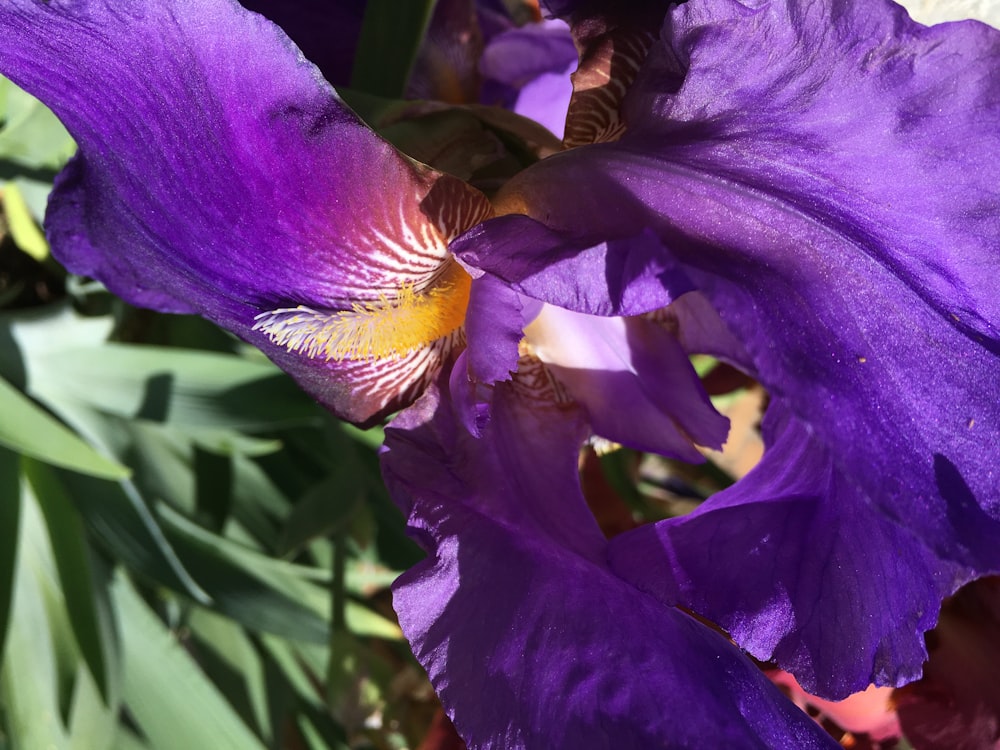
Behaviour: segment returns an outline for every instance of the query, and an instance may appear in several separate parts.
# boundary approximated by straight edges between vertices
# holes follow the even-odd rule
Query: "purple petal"
[[[546,128],[558,138],[563,139],[567,111],[572,93],[572,87],[569,76],[575,66],[575,62],[560,71],[541,74],[522,87],[512,108],[514,112],[537,122]]]
[[[650,315],[669,330],[677,339],[687,354],[706,354],[748,372],[753,370],[753,365],[743,345],[733,334],[703,294],[699,292],[692,292],[681,296],[667,307]]]
[[[484,103],[503,105],[522,115],[541,123],[561,139],[572,89],[570,74],[576,67],[578,56],[573,40],[565,23],[558,21],[548,21],[507,30],[493,37],[484,50],[478,67],[485,80]]]
[[[579,148],[540,162],[509,185],[500,205],[520,206],[552,234],[532,229],[515,251],[501,230],[516,225],[510,216],[476,229],[479,257],[498,268],[533,254],[570,267],[567,248],[628,244],[642,229],[653,234],[688,276],[747,350],[753,370],[813,453],[798,459],[846,480],[813,489],[815,519],[833,519],[845,492],[853,495],[838,523],[847,530],[868,512],[872,546],[862,558],[870,569],[891,570],[901,545],[911,580],[901,584],[912,596],[875,597],[873,590],[849,589],[837,625],[863,640],[853,642],[765,616],[766,608],[738,628],[741,640],[763,654],[772,644],[822,694],[842,694],[875,679],[896,681],[918,673],[931,602],[972,574],[987,574],[1000,566],[996,532],[1000,506],[996,437],[1000,432],[1000,341],[996,327],[1000,319],[1000,77],[1000,34],[974,22],[927,28],[911,23],[901,9],[887,2],[769,0],[698,0],[675,9],[626,102],[629,131],[618,144]],[[581,303],[559,288],[536,287],[535,296],[589,312],[624,296],[618,285],[601,293],[595,282]],[[793,544],[797,554],[778,555],[776,564],[810,570],[816,588],[822,571],[809,563],[816,550]],[[708,584],[735,593],[743,579],[735,557]],[[705,516],[704,527],[747,537],[733,548],[752,549],[752,531],[742,522],[732,531]],[[718,597],[719,619],[731,624],[750,608],[735,597],[728,618]],[[782,568],[772,575],[772,600],[781,602]],[[786,528],[813,528],[803,510]]]
[[[431,556],[399,579],[393,589],[402,627],[458,729],[472,748],[642,748],[659,747],[824,748],[838,745],[793,706],[730,643],[681,612],[662,605],[616,577],[603,562],[604,541],[581,496],[577,478],[577,450],[585,429],[581,415],[519,395],[516,384],[499,384],[495,394],[493,419],[483,440],[474,440],[455,422],[448,405],[432,391],[392,424],[382,465],[391,490],[408,513],[411,530]]]
[[[594,432],[603,437],[639,450],[651,451],[693,462],[703,461],[693,443],[718,449],[726,439],[729,423],[712,406],[681,344],[663,327],[652,321],[640,318],[605,318],[585,315],[548,305],[524,332],[532,351],[585,409]]]
[[[527,296],[591,315],[615,316],[640,314],[664,307],[693,288],[682,270],[666,255],[659,240],[652,233],[629,234],[626,243],[614,239],[596,246],[587,239],[578,239],[571,234],[554,232],[541,223],[525,216],[508,215],[483,223],[456,239],[451,246],[452,252],[470,266],[489,272]]]
[[[523,329],[527,321],[535,317],[542,304],[518,294],[494,277],[484,274],[473,281],[465,323],[466,349],[458,356],[449,379],[449,389],[456,413],[469,432],[477,437],[489,419],[493,383],[508,380],[518,368]]]
[[[835,468],[827,451],[817,445],[804,428],[771,408],[764,425],[768,449],[761,464],[737,485],[714,496],[690,515],[639,528],[612,540],[609,558],[615,572],[666,602],[683,605],[721,624],[741,646],[760,659],[773,659],[796,676],[806,690],[841,699],[869,682],[898,686],[917,678],[926,655],[922,639],[914,636],[934,626],[942,598],[973,576],[969,570],[936,556],[903,524],[894,522],[868,504],[854,477]],[[984,517],[982,529],[974,534],[985,541],[1000,535],[1000,524]]]
[[[538,307],[537,303],[523,298],[503,283],[487,273],[473,281],[466,320],[466,334],[469,358],[468,368],[470,377],[479,383],[491,383],[509,379],[511,372],[516,371],[524,325]],[[526,311],[533,313],[526,317]]]
[[[197,311],[260,347],[316,397],[350,420],[369,422],[405,403],[434,371],[445,351],[439,343],[373,370],[364,359],[330,360],[287,351],[254,327],[257,315],[304,306],[320,322],[358,302],[392,300],[403,285],[420,291],[441,275],[450,234],[469,225],[453,224],[458,216],[476,223],[479,208],[465,212],[465,187],[414,166],[362,125],[276,26],[228,1],[212,0],[195,6],[179,2],[133,3],[123,12],[97,2],[45,3],[17,0],[0,7],[0,69],[52,107],[76,138],[81,151],[57,182],[46,224],[56,254],[72,271],[99,278],[128,301],[174,311]],[[390,381],[396,392],[378,385]]]

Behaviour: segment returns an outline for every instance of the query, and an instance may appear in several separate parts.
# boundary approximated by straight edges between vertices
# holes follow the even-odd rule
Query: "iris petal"
[[[876,532],[865,558],[871,567],[893,572],[913,597],[882,597],[864,589],[839,616],[860,641],[823,637],[822,628],[787,627],[804,600],[774,619],[759,611],[739,624],[739,638],[763,655],[771,647],[794,663],[798,678],[826,696],[863,688],[872,679],[895,681],[918,673],[932,601],[968,577],[1000,570],[1000,551],[993,531],[1000,517],[1000,475],[996,471],[1000,412],[993,394],[1000,392],[1000,191],[1000,78],[1000,33],[973,22],[926,28],[911,22],[901,8],[889,2],[774,0],[698,0],[674,9],[625,102],[628,131],[618,143],[577,148],[542,161],[511,182],[502,202],[535,218],[505,217],[474,230],[481,265],[520,284],[535,277],[521,258],[548,258],[564,266],[609,246],[648,247],[650,233],[660,242],[660,264],[671,263],[705,296],[747,352],[744,364],[763,384],[821,466],[850,482],[854,508],[842,521],[844,532],[867,515]],[[629,297],[618,285],[593,283],[585,297],[557,285],[533,287],[537,297],[583,311],[606,309]],[[699,524],[741,537],[728,562],[705,585],[738,592],[741,554],[753,547],[760,526],[728,526],[707,516]],[[729,607],[721,596],[710,610],[730,625],[748,610],[735,595]],[[800,570],[815,550],[798,546],[774,563]],[[607,280],[622,278],[628,254],[607,255]],[[840,483],[813,492],[817,504],[837,506]],[[769,581],[774,602],[782,599],[780,571]],[[702,596],[685,587],[681,602],[694,606]],[[515,247],[505,228],[516,225],[524,242]],[[897,561],[897,544],[912,550]],[[890,667],[872,654],[895,660]]]
[[[408,513],[410,530],[431,556],[399,579],[394,587],[394,604],[407,637],[464,738],[473,748],[604,748],[622,750],[656,747],[837,748],[828,735],[782,696],[728,641],[681,612],[663,605],[615,576],[604,562],[605,542],[581,496],[577,476],[578,447],[587,429],[582,415],[571,407],[522,397],[513,383],[497,384],[491,421],[480,440],[470,437],[434,388],[387,429],[383,471],[394,497]]]
[[[761,464],[739,483],[709,499],[692,514],[628,532],[613,540],[609,557],[615,572],[668,603],[682,604],[718,622],[750,653],[765,660],[772,659],[797,675],[808,692],[820,688],[832,698],[843,699],[868,682],[898,686],[918,678],[926,654],[923,641],[912,636],[934,626],[942,598],[975,575],[969,568],[938,556],[911,530],[870,506],[855,477],[836,469],[830,456],[800,424],[772,406],[764,425],[768,449]],[[978,537],[995,540],[1000,533],[1000,522],[983,517]],[[953,533],[969,538],[969,529],[953,529]]]
[[[526,339],[532,351],[587,411],[592,428],[597,435],[636,449],[656,452],[692,462],[700,462],[702,458],[694,443],[718,449],[726,439],[729,423],[711,405],[685,352],[676,338],[655,322],[641,318],[606,318],[584,315],[548,305],[525,330]]]
[[[198,312],[261,348],[315,396],[347,419],[368,423],[405,404],[396,394],[368,389],[383,376],[367,375],[356,366],[290,352],[253,327],[258,314],[301,306],[317,311],[351,310],[353,305],[395,296],[402,287],[421,290],[434,281],[448,257],[447,239],[485,216],[487,201],[459,183],[406,160],[359,122],[277,26],[229,1],[130,3],[126,10],[93,0],[48,3],[18,0],[0,6],[0,69],[52,107],[79,143],[79,153],[57,182],[45,224],[56,255],[70,270],[99,278],[124,299],[163,310]],[[390,378],[408,392],[429,375],[411,366]],[[438,362],[441,346],[437,353],[404,361]],[[356,388],[359,374],[368,385]]]

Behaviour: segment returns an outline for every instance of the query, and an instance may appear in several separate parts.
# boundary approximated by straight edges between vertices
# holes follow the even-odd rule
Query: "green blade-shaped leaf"
[[[328,629],[326,620],[327,600],[324,590],[306,580],[295,566],[275,560],[203,529],[166,506],[161,506],[160,515],[172,544],[200,584],[212,597],[214,609],[231,617],[252,630],[275,633],[291,639],[317,643],[325,641]]]
[[[9,161],[34,169],[46,168],[53,169],[60,168],[76,149],[72,138],[54,115],[36,99],[17,87],[7,79],[0,77],[0,162]]]
[[[239,718],[215,687],[206,678],[172,632],[163,625],[124,577],[119,574],[112,588],[114,601],[120,614],[125,670],[125,696],[129,712],[152,746],[160,750],[191,750],[195,748],[210,748],[214,750],[264,750],[264,746]]]
[[[204,608],[195,608],[191,613],[187,624],[200,642],[209,648],[239,681],[243,700],[258,732],[267,740],[273,737],[272,723],[268,708],[268,698],[264,660],[245,631],[233,621]],[[226,695],[233,701],[233,691],[229,690]],[[203,665],[209,661],[204,654],[201,659]]]
[[[25,460],[25,474],[44,517],[71,626],[77,645],[105,703],[111,704],[111,695],[109,667],[114,658],[117,639],[113,627],[108,604],[103,599],[104,592],[95,586],[95,578],[83,524],[78,513],[52,469],[33,461]]]
[[[70,750],[107,750],[112,747],[118,732],[119,721],[118,717],[120,706],[116,703],[108,705],[91,676],[90,671],[81,665],[75,683],[69,718],[69,732]]]
[[[360,507],[367,485],[366,477],[357,470],[354,462],[345,460],[335,466],[333,472],[321,482],[313,487],[298,501],[287,519],[280,548],[282,554],[287,555],[313,539],[325,536],[348,526]]]
[[[170,539],[200,583],[212,596],[217,610],[232,617],[250,629],[278,634],[292,639],[315,643],[325,642],[328,637],[329,592],[316,584],[316,580],[328,585],[328,577],[312,569],[276,560],[200,528],[164,505],[160,510]],[[402,638],[398,626],[350,599],[346,605],[347,623],[352,632],[389,639]]]
[[[129,476],[129,470],[117,462],[101,454],[35,404],[5,380],[0,378],[0,441],[4,446],[47,463],[97,477],[109,479],[122,479]]]
[[[119,727],[113,746],[113,750],[157,750],[146,743],[130,729],[123,727]]]
[[[105,344],[81,349],[53,350],[36,356],[34,389],[40,393],[56,393],[62,398],[70,397],[106,413],[194,428],[253,430],[270,429],[316,421],[319,413],[316,405],[273,365],[266,361],[213,353],[152,346]],[[65,367],[71,360],[72,368]]]
[[[61,750],[67,747],[67,735],[61,720],[60,703],[60,672],[66,647],[63,635],[69,636],[64,613],[60,611],[59,592],[53,588],[54,573],[50,550],[40,510],[26,491],[23,497],[12,613],[0,673],[0,717],[3,721],[2,733],[8,737],[12,748],[50,748]]]
[[[59,477],[87,526],[118,560],[131,569],[163,585],[183,593],[204,604],[210,603],[211,599],[190,574],[163,533],[135,485],[130,482],[111,483],[78,474],[63,472]]]
[[[398,99],[402,98],[414,61],[432,14],[436,0],[410,0],[403,2],[396,0],[369,0],[367,4],[357,51],[352,72],[351,87],[375,95]]]
[[[0,446],[0,656],[2,656],[11,612],[18,544],[21,492],[20,460],[18,455]]]

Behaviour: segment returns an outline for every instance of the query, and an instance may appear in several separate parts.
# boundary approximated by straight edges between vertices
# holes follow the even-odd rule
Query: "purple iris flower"
[[[46,223],[53,249],[71,270],[94,276],[136,304],[204,315],[258,346],[334,412],[359,423],[371,423],[425,395],[386,432],[385,477],[430,556],[394,588],[402,626],[462,733],[474,747],[835,747],[805,715],[793,708],[727,640],[674,607],[681,604],[720,623],[752,655],[778,661],[808,688],[836,698],[875,681],[897,685],[917,676],[941,598],[970,578],[1000,569],[997,469],[998,174],[1000,37],[982,24],[921,28],[888,0],[694,0],[665,14],[666,4],[549,3],[550,10],[570,21],[584,56],[565,142],[582,146],[542,161],[508,184],[494,207],[470,186],[402,157],[361,124],[279,28],[228,0],[140,2],[114,9],[96,0],[9,0],[0,6],[0,69],[56,110],[81,148],[57,182]],[[759,469],[691,515],[604,540],[583,503],[576,475],[576,451],[589,432],[684,458],[722,441],[726,423],[712,411],[685,358],[690,351],[710,352],[758,377],[772,395],[763,429],[769,448]]]
[[[874,682],[896,686],[918,677],[925,654],[922,634],[935,623],[941,599],[970,579],[1000,569],[1000,412],[994,395],[1000,390],[999,215],[1000,33],[975,21],[923,28],[891,1],[694,0],[669,12],[619,110],[618,140],[557,154],[510,181],[496,203],[524,214],[488,221],[452,245],[453,252],[531,295],[566,308],[591,312],[610,303],[617,315],[641,312],[670,299],[669,285],[649,286],[646,268],[629,267],[628,249],[658,244],[653,254],[677,263],[670,280],[686,279],[707,299],[742,346],[728,358],[761,380],[771,397],[763,428],[767,451],[756,471],[688,516],[643,527],[612,540],[607,557],[614,572],[663,603],[687,606],[719,623],[753,656],[777,661],[811,691],[837,699]],[[628,29],[629,18],[602,17],[606,29]],[[589,274],[566,274],[569,267],[599,269]]]

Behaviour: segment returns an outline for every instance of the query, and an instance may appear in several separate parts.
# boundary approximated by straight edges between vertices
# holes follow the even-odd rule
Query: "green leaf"
[[[82,516],[87,526],[117,559],[129,568],[201,603],[206,604],[212,600],[192,577],[163,533],[135,485],[130,482],[110,483],[82,475],[67,472],[60,475],[60,479]]]
[[[30,212],[27,204],[17,184],[10,182],[4,188],[2,194],[4,215],[7,221],[11,236],[18,247],[37,261],[42,262],[49,256],[49,246],[42,232],[36,223]]]
[[[10,161],[34,169],[58,169],[65,163],[75,150],[74,142],[57,118],[36,99],[17,87],[7,79],[0,77],[0,161]]]
[[[277,439],[260,438],[252,437],[234,430],[201,428],[187,428],[182,431],[199,447],[216,454],[233,457],[240,456],[259,456],[272,454],[282,449],[283,443]]]
[[[402,98],[412,67],[432,14],[436,0],[368,0],[351,77],[351,87],[374,95],[398,99]]]
[[[119,723],[118,718],[120,706],[117,702],[109,705],[105,702],[88,669],[81,665],[74,684],[74,689],[69,718],[69,730],[70,750],[105,750],[111,747],[118,733]]]
[[[171,542],[203,588],[211,595],[214,609],[231,617],[252,630],[275,633],[291,639],[322,643],[327,637],[328,626],[325,618],[328,599],[324,590],[307,580],[298,566],[278,561],[205,530],[166,506],[160,506],[160,516]]]
[[[350,746],[347,744],[334,738],[329,740],[325,739],[313,720],[308,715],[300,715],[298,718],[298,727],[306,744],[308,750],[350,750]]]
[[[152,746],[159,750],[191,750],[195,748],[210,748],[214,750],[264,750],[264,746],[240,719],[214,686],[199,669],[189,654],[140,597],[123,575],[118,575],[112,588],[114,601],[121,616],[125,672],[124,678],[126,702],[129,712]]]
[[[60,701],[60,674],[63,655],[59,652],[71,645],[72,637],[62,638],[66,631],[65,616],[60,607],[60,592],[54,588],[51,553],[40,512],[24,487],[12,614],[0,672],[0,704],[3,708],[4,731],[13,748],[51,748],[61,750],[67,747],[67,735],[61,720]]]
[[[51,181],[36,179],[29,176],[20,175],[6,183],[7,186],[16,185],[18,191],[24,202],[26,207],[36,224],[41,225],[43,221],[48,199],[52,189]]]
[[[232,509],[233,487],[233,467],[231,459],[227,456],[223,456],[195,447],[193,459],[194,464],[195,492],[199,518],[216,531],[224,527]]]
[[[194,571],[199,582],[213,597],[216,610],[226,614],[253,630],[273,633],[292,639],[315,643],[325,642],[328,636],[329,593],[326,588],[316,585],[316,580],[329,585],[329,576],[316,570],[274,559],[202,529],[165,505],[160,511],[170,538],[190,570]],[[396,640],[402,637],[398,626],[354,601],[348,600],[346,610],[348,627],[355,633]]]
[[[95,585],[95,576],[91,562],[91,553],[86,541],[85,530],[79,515],[53,471],[42,464],[25,460],[25,475],[44,516],[70,623],[76,643],[105,703],[111,704],[110,667],[117,651],[117,638],[113,628],[109,606],[102,596],[103,591]]]
[[[374,637],[390,640],[402,640],[402,633],[398,625],[355,601],[348,599],[346,607],[346,621],[348,630],[356,635]]]
[[[355,426],[348,423],[344,423],[340,425],[343,432],[356,441],[373,450],[379,450],[385,441],[384,430],[382,426],[376,426],[366,430],[362,430]]]
[[[21,500],[20,460],[18,455],[0,446],[0,656],[2,656],[10,617],[16,568]]]
[[[325,710],[325,703],[315,676],[321,674],[328,657],[328,650],[315,644],[309,644],[304,648],[299,644],[294,645],[289,641],[265,634],[260,639],[261,645],[287,684],[306,705],[315,710]]]
[[[121,479],[129,476],[129,470],[117,462],[101,454],[35,404],[4,379],[0,378],[0,412],[4,415],[0,423],[0,443],[13,450],[51,464],[93,476],[109,479]]]
[[[316,421],[320,412],[315,404],[271,363],[237,356],[153,346],[106,344],[82,349],[56,350],[37,356],[37,369],[44,372],[44,383],[36,382],[35,388],[68,396],[110,414],[194,428],[252,430],[271,429]],[[71,360],[72,368],[65,367]]]
[[[353,461],[345,460],[335,466],[331,474],[318,484],[312,487],[297,503],[287,519],[280,546],[281,555],[287,556],[311,540],[325,536],[348,526],[360,507],[367,487],[366,477],[358,471]]]
[[[131,730],[124,726],[120,726],[115,739],[113,750],[157,750],[148,745]]]
[[[231,620],[204,608],[194,608],[187,623],[200,642],[204,644],[225,664],[240,683],[254,722],[264,739],[271,740],[273,733],[268,707],[267,685],[263,659],[244,630]],[[209,660],[202,655],[201,661],[203,665]]]

